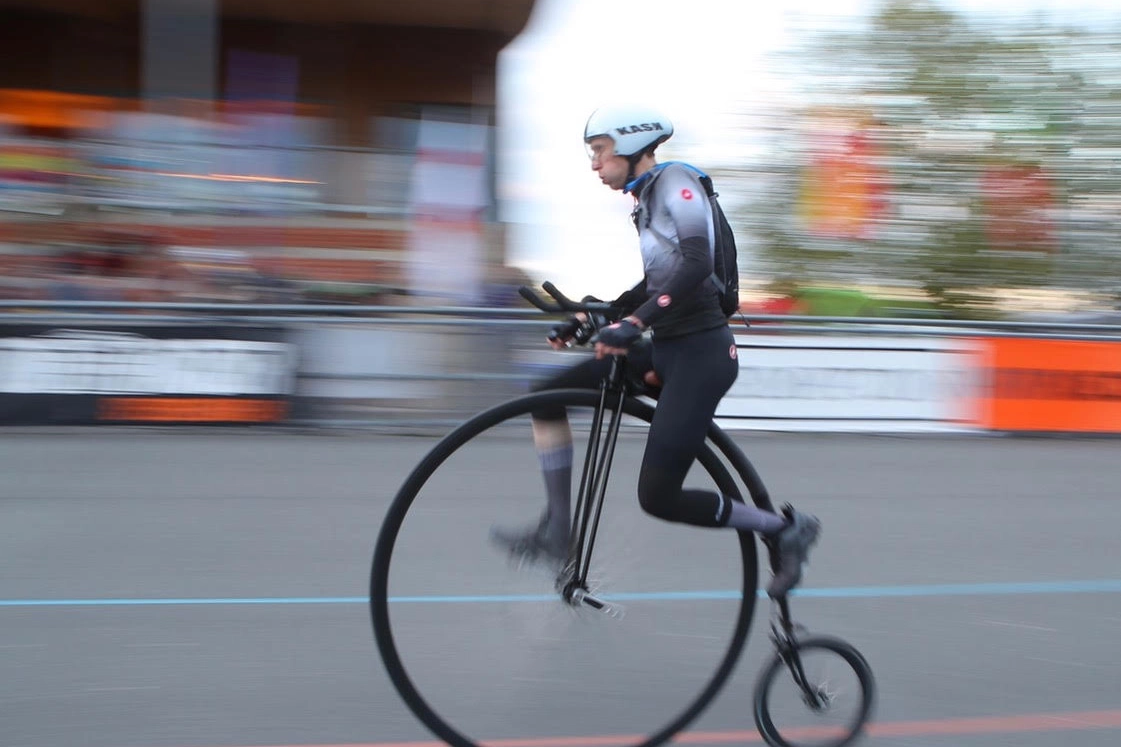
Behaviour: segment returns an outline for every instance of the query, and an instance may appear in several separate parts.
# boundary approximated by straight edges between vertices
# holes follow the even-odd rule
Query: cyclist
[[[682,488],[687,473],[699,453],[718,404],[738,376],[737,348],[712,278],[714,265],[714,225],[706,194],[694,168],[680,162],[657,163],[654,150],[673,135],[673,125],[662,113],[646,107],[616,106],[597,109],[586,122],[584,137],[593,170],[606,186],[634,197],[634,220],[644,264],[644,279],[613,302],[615,321],[597,331],[594,356],[563,370],[535,387],[536,391],[560,388],[597,388],[615,355],[628,355],[628,372],[658,400],[649,431],[638,481],[638,497],[643,511],[665,520],[705,527],[724,527],[758,532],[773,551],[777,567],[767,592],[772,596],[784,595],[801,581],[802,567],[821,529],[818,519],[787,506],[776,514],[710,491]],[[564,408],[533,413],[533,434],[546,488],[547,506],[540,520],[530,528],[492,528],[492,539],[513,554],[562,562],[567,557],[570,529],[573,439]],[[557,338],[549,341],[558,350],[575,334],[578,319],[557,327]]]

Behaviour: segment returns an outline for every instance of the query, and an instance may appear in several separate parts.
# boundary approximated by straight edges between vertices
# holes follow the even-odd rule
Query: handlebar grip
[[[556,300],[562,309],[568,311],[574,311],[579,310],[581,306],[564,295],[552,282],[547,281],[542,284],[543,289]]]
[[[521,296],[531,304],[540,310],[550,313],[566,312],[571,313],[581,312],[610,314],[615,310],[610,303],[593,300],[589,296],[583,302],[576,302],[564,295],[550,282],[546,282],[541,285],[557,302],[551,303],[543,298],[530,288],[525,286],[519,287],[518,291]]]
[[[532,290],[525,286],[520,286],[518,292],[523,298],[539,309],[546,312],[555,312],[561,309],[544,301]]]
[[[557,299],[557,303],[563,306],[574,306],[573,302],[566,296],[554,285],[547,280],[545,283],[541,283],[541,287],[545,288],[545,292]]]

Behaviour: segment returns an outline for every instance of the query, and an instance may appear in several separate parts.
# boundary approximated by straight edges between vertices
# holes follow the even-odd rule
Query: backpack
[[[738,312],[740,307],[739,286],[738,253],[734,233],[718,201],[719,194],[715,191],[711,178],[707,175],[701,175],[700,180],[708,197],[714,221],[714,271],[711,279],[716,285],[719,295],[721,309],[729,318]]]
[[[739,312],[740,307],[738,257],[734,233],[718,201],[719,194],[715,190],[711,177],[692,166],[679,162],[668,162],[662,166],[671,163],[678,163],[690,169],[698,176],[708,199],[714,224],[714,270],[710,278],[717,290],[721,309],[728,318]],[[669,239],[654,231],[655,235],[661,240],[668,243]]]

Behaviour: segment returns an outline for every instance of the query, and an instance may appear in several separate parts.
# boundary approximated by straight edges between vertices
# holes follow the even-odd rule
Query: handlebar
[[[548,313],[567,313],[571,315],[580,314],[579,318],[572,315],[566,323],[553,329],[546,338],[552,341],[563,340],[568,345],[582,345],[588,343],[602,326],[608,323],[618,311],[612,304],[587,297],[579,302],[574,301],[566,296],[551,282],[543,282],[542,287],[555,302],[544,299],[531,289],[525,286],[519,287],[519,294],[537,308]]]
[[[563,294],[553,283],[547,281],[542,284],[542,288],[554,299],[555,303],[552,303],[538,295],[535,291],[525,286],[519,287],[519,294],[530,303],[541,310],[550,313],[575,313],[582,312],[592,314],[609,314],[616,309],[608,302],[583,300],[579,302],[574,301]]]

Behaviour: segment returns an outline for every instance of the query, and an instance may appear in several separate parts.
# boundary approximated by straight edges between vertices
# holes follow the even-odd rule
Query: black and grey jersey
[[[636,179],[630,188],[637,200],[633,216],[639,237],[645,276],[643,281],[645,297],[633,314],[654,330],[655,337],[673,337],[718,327],[728,322],[721,309],[717,287],[712,281],[714,266],[714,224],[707,196],[695,169],[683,163],[670,162],[659,166]]]

